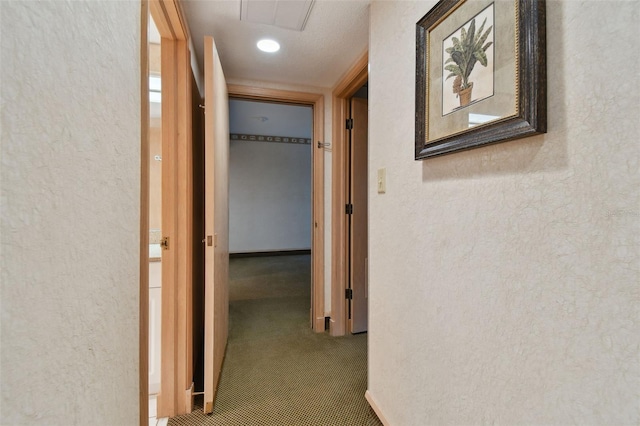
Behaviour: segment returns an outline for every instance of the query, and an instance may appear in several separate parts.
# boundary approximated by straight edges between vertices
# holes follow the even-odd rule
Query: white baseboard
[[[373,397],[369,390],[368,389],[365,393],[365,397],[369,404],[376,414],[381,422],[382,422],[384,426],[391,426],[387,419],[386,419],[379,406]]]
[[[149,395],[148,416],[150,418],[156,418],[157,412],[157,395]]]

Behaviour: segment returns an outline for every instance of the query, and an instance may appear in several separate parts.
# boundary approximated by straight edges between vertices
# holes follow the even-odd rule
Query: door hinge
[[[353,205],[351,204],[346,204],[345,208],[345,212],[348,216],[349,215],[353,214]]]
[[[353,290],[349,288],[345,290],[345,298],[350,300],[353,299]]]
[[[349,130],[353,129],[353,120],[354,119],[350,118],[346,120],[346,129]]]
[[[163,249],[164,250],[168,250],[169,248],[169,237],[163,237],[161,241],[160,240],[160,245]]]

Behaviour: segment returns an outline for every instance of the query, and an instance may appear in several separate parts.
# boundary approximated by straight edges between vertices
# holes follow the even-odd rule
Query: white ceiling
[[[315,0],[303,32],[263,24],[241,21],[241,0],[182,0],[182,4],[190,29],[199,64],[203,66],[203,37],[208,34],[214,37],[221,60],[226,79],[242,79],[321,87],[333,87],[342,74],[368,49],[369,0]],[[261,38],[272,38],[280,43],[281,50],[274,54],[260,52],[255,45]]]
[[[241,0],[241,20],[257,23],[262,23],[295,30],[299,31],[303,30],[315,0]]]

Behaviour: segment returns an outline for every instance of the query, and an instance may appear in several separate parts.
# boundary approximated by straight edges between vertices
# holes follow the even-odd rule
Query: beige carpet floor
[[[311,332],[309,317],[310,293],[310,255],[298,255],[231,259],[230,265],[230,325],[228,346],[213,414],[204,415],[200,404],[192,414],[170,418],[169,426],[210,425],[382,425],[364,398],[367,380],[367,334],[337,337]]]

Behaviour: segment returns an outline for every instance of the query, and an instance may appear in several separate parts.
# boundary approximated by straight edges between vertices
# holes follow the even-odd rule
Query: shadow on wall
[[[547,95],[548,129],[546,134],[520,139],[438,157],[423,160],[423,182],[474,178],[514,174],[545,172],[563,170],[568,167],[567,125],[564,77],[565,73],[564,55],[564,41],[561,37],[547,38]],[[547,2],[547,34],[563,34],[561,26],[564,14],[564,6],[562,2]]]

